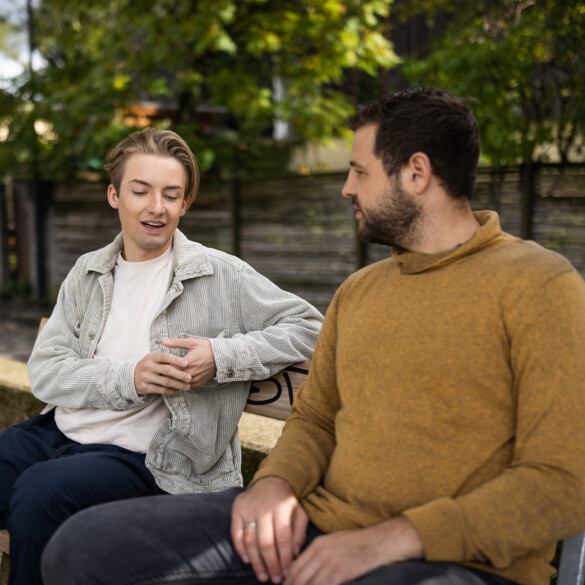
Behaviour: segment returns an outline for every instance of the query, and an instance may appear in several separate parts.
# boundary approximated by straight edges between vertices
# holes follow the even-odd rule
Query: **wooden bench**
[[[286,368],[274,376],[264,380],[252,382],[249,398],[244,410],[249,413],[260,415],[279,420],[285,420],[289,416],[293,399],[297,390],[307,377],[311,363],[307,361],[294,364]],[[9,564],[9,535],[7,530],[0,530],[0,585],[6,585],[8,580]],[[40,332],[47,320],[43,318],[40,323],[38,332]]]

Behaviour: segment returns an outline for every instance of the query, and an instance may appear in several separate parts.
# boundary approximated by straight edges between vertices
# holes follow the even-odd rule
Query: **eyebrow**
[[[128,183],[137,183],[141,185],[143,185],[147,187],[151,187],[152,185],[146,181],[138,179],[132,179],[128,181],[130,182]],[[184,187],[180,185],[172,185],[165,187],[164,190],[184,190]]]

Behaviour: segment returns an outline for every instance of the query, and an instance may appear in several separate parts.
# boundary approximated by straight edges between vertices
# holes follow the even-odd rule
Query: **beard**
[[[402,190],[398,179],[395,179],[395,189],[388,192],[382,204],[375,208],[371,208],[366,211],[360,207],[356,197],[352,197],[353,203],[361,211],[362,216],[357,223],[357,236],[365,242],[379,244],[408,249],[411,245],[419,239],[421,222],[423,215],[423,211],[417,204],[413,198]]]

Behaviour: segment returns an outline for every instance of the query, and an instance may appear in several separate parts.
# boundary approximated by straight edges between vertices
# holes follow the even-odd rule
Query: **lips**
[[[165,227],[165,224],[161,222],[151,221],[144,221],[140,223],[147,229],[157,231]]]

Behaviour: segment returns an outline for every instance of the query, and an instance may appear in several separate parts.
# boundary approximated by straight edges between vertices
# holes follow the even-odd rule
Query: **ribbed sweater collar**
[[[392,256],[398,264],[403,274],[415,274],[442,267],[452,263],[481,249],[488,245],[496,238],[502,234],[498,214],[493,211],[476,211],[474,215],[480,226],[471,239],[452,249],[435,254],[428,254],[408,251],[397,248],[392,248]]]

